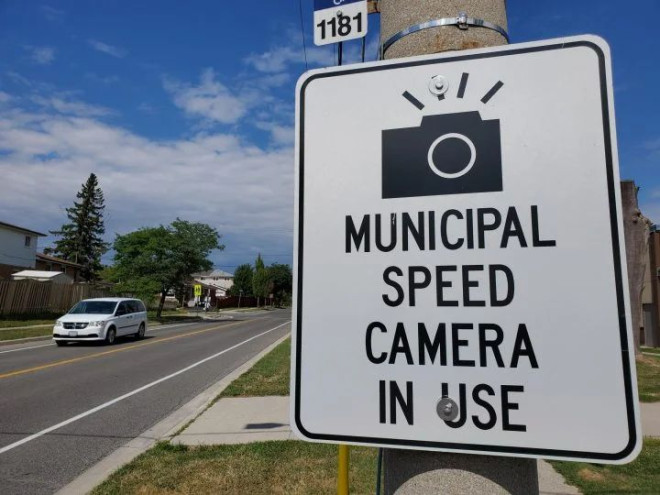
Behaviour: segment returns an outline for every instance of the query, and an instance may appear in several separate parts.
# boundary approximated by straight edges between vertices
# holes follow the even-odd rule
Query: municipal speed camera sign
[[[597,37],[580,37],[308,72],[297,87],[296,281],[292,389],[292,426],[308,440],[475,453],[626,463],[637,455],[640,447],[621,216],[609,53],[606,43]]]

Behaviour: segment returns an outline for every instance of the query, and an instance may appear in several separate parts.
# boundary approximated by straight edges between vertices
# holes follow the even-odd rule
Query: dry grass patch
[[[606,478],[600,473],[595,472],[588,468],[584,468],[579,470],[577,474],[581,478],[586,481],[602,481]]]
[[[162,443],[139,457],[118,471],[93,491],[92,495],[125,494],[163,495],[168,494],[249,494],[253,495],[278,494],[284,495],[333,493],[336,489],[337,447],[296,441],[287,441],[191,448]],[[366,494],[375,492],[376,463],[377,449],[352,447],[350,481],[352,494]]]
[[[602,465],[572,462],[551,462],[554,468],[565,477],[568,483],[578,487],[584,495],[619,494],[660,494],[660,439],[650,438],[645,438],[643,449],[639,457],[629,464],[621,465]]]

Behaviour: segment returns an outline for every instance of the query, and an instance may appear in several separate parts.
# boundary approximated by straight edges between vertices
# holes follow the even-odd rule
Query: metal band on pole
[[[481,27],[493,30],[499,32],[509,43],[509,37],[507,31],[500,26],[485,20],[469,17],[464,12],[460,12],[458,17],[444,18],[429,21],[411,26],[394,34],[381,45],[381,59],[384,58],[384,54],[388,49],[393,44],[404,37],[413,33],[429,28],[454,25],[461,29],[467,29],[471,26]]]

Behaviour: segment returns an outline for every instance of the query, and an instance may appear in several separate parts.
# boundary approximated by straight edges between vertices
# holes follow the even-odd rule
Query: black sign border
[[[595,42],[584,39],[522,48],[512,48],[494,52],[460,55],[438,59],[416,60],[392,64],[343,70],[339,72],[317,73],[312,75],[300,86],[299,105],[299,170],[297,294],[296,329],[295,420],[298,430],[310,439],[342,443],[351,443],[437,449],[507,454],[521,454],[540,457],[556,457],[610,461],[622,460],[634,451],[637,444],[632,383],[626,321],[619,230],[613,168],[613,156],[605,53]],[[305,90],[312,81],[323,78],[433,64],[480,59],[567,49],[582,47],[591,48],[598,56],[603,124],[603,135],[605,151],[614,268],[624,380],[629,439],[625,448],[617,453],[609,453],[516,447],[407,440],[373,437],[322,434],[312,433],[303,426],[301,418],[301,365],[303,273],[304,185],[304,136]]]

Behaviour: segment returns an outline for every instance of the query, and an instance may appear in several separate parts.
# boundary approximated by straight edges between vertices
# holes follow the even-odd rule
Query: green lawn
[[[660,494],[660,439],[645,438],[644,447],[638,458],[631,463],[624,465],[600,465],[584,463],[560,462],[552,462],[553,467],[566,478],[567,482],[579,488],[584,495],[618,494]]]
[[[138,494],[143,495],[168,494],[315,494],[334,493],[336,489],[337,446],[293,441],[204,447],[178,446],[163,442],[119,470],[93,491],[91,495],[120,494]],[[660,494],[660,439],[645,439],[644,448],[638,459],[628,465],[618,466],[565,462],[552,462],[553,466],[572,484],[576,486],[585,494]],[[255,366],[232,383],[219,397],[235,397],[287,395],[289,390],[290,339],[287,339],[259,361]],[[350,484],[352,494],[369,494],[375,491],[377,449],[351,447]],[[637,363],[640,380],[640,395],[647,400],[658,400],[658,372],[660,357],[645,356]]]
[[[291,343],[290,338],[284,341],[260,360],[249,370],[232,383],[221,393],[219,397],[281,396],[289,395],[289,375]]]
[[[148,318],[150,322],[154,322],[162,324],[182,322],[183,321],[193,321],[199,319],[204,312],[199,312],[201,313],[199,317],[195,314],[191,314],[184,311],[171,310],[163,311],[160,318],[156,318],[156,310],[150,310],[147,314]]]
[[[656,356],[642,355],[637,360],[637,367],[638,383],[639,397],[641,402],[656,402],[660,401],[660,355]]]
[[[0,319],[0,329],[6,328],[21,327],[39,325],[53,325],[58,316],[54,316],[53,318],[43,319],[9,319],[11,320]]]
[[[92,491],[92,495],[129,494],[151,495],[156,494],[239,494],[264,495],[268,494],[305,495],[334,493],[336,489],[337,459],[337,447],[333,445],[314,444],[297,441],[283,441],[206,447],[175,446],[167,443],[162,443],[142,455],[110,476],[105,482]],[[376,448],[351,448],[350,483],[352,494],[374,494],[376,481]]]
[[[32,337],[51,335],[53,326],[55,321],[60,315],[56,315],[51,319],[24,319],[0,320],[0,341],[4,341]],[[187,321],[195,321],[199,319],[195,316],[191,316],[184,312],[170,311],[165,311],[160,319],[155,319],[155,312],[148,312],[148,317],[151,324],[160,324],[173,323]],[[19,328],[24,327],[34,326],[36,325],[43,325],[37,328]],[[7,330],[5,329],[13,327],[19,327],[15,330]]]
[[[5,341],[18,339],[31,337],[48,336],[52,335],[52,322],[48,326],[37,328],[22,329],[12,330],[0,330],[0,341]]]

